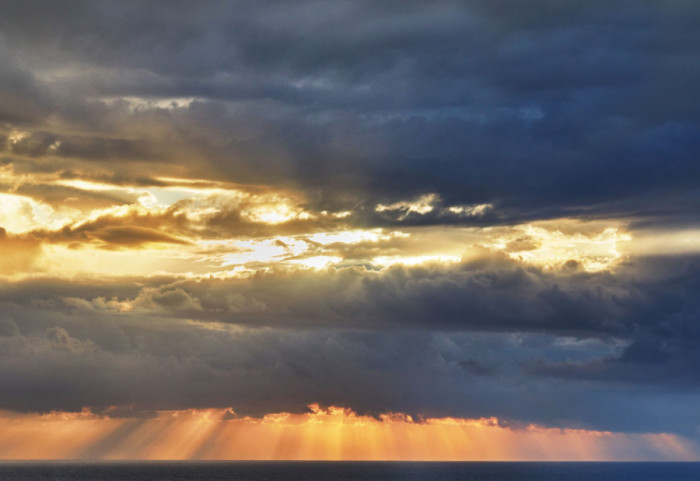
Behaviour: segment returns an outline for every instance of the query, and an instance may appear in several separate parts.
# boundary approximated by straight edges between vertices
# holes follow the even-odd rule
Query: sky
[[[475,0],[422,2],[320,1],[44,1],[0,2],[0,413],[0,458],[289,459],[700,459],[700,112],[700,5],[692,1]]]

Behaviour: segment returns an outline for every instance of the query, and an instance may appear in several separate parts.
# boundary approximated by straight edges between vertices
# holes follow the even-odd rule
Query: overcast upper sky
[[[349,408],[365,417],[398,412],[418,418],[496,418],[505,426],[536,426],[634,433],[668,433],[693,442],[700,440],[700,86],[700,3],[689,1],[510,0],[361,2],[0,1],[0,409],[15,413],[92,410],[138,417],[157,411],[232,407],[239,416],[307,412],[311,403]]]

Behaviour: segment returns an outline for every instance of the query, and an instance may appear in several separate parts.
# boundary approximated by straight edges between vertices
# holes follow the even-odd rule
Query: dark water
[[[349,481],[353,480],[392,481],[414,480],[437,481],[633,481],[700,481],[700,463],[417,463],[395,462],[98,462],[92,463],[70,462],[2,462],[0,466],[0,480],[5,481],[251,481]]]

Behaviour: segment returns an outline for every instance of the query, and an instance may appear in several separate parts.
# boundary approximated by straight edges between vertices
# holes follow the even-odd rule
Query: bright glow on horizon
[[[177,460],[203,459],[216,460],[371,460],[474,461],[637,460],[642,459],[675,460],[698,460],[696,448],[689,441],[672,434],[628,434],[577,429],[546,428],[532,425],[521,428],[502,427],[497,419],[428,418],[419,423],[401,413],[387,413],[377,418],[359,415],[347,408],[331,407],[324,409],[313,403],[307,414],[273,413],[259,418],[237,417],[232,409],[193,409],[181,411],[158,411],[154,417],[114,417],[93,414],[88,410],[78,413],[54,412],[46,414],[23,414],[0,411],[0,459],[122,459]]]

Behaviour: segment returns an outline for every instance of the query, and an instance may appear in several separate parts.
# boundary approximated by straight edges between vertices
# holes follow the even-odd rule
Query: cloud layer
[[[637,433],[666,432],[697,437],[700,261],[698,130],[698,7],[691,2],[576,2],[475,0],[466,2],[291,2],[276,6],[245,2],[26,2],[3,9],[0,30],[0,408],[23,412],[129,409],[141,416],[158,411],[233,407],[241,415],[306,412],[308,404],[347,406],[365,417],[396,411],[416,417],[498,418],[502,423]]]

